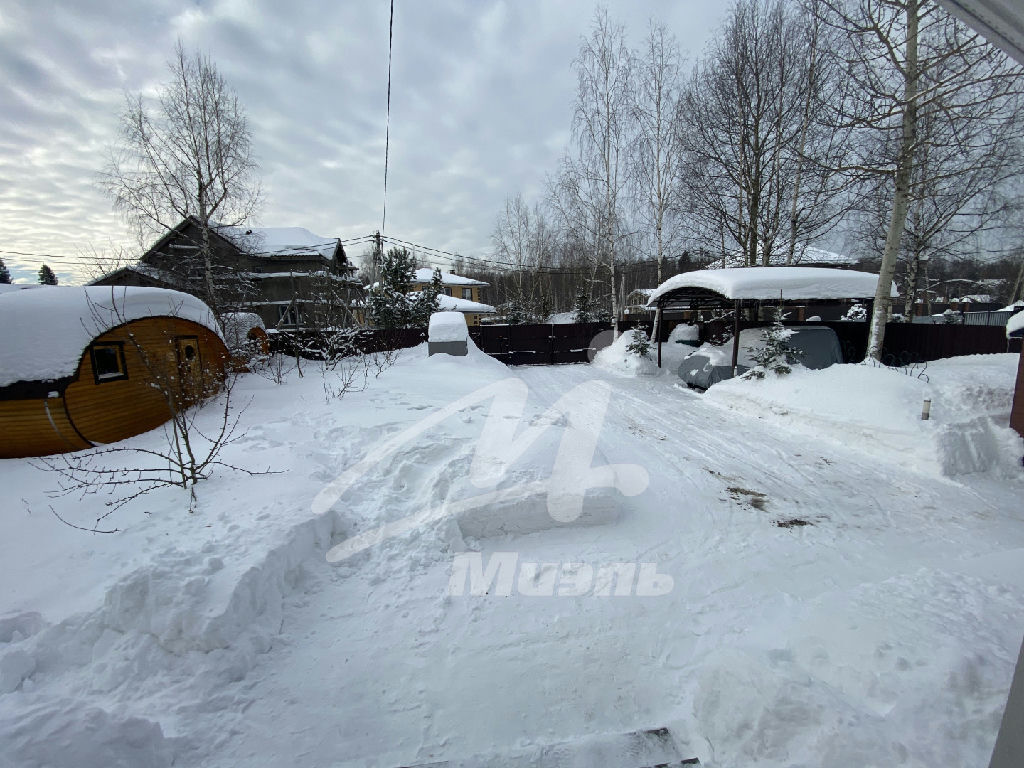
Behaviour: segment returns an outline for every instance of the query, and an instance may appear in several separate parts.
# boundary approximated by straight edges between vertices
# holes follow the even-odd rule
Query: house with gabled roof
[[[495,307],[482,302],[482,290],[490,285],[486,282],[458,275],[453,272],[441,272],[442,293],[439,297],[439,306],[442,311],[455,311],[464,313],[468,325],[480,325],[482,315],[495,314]],[[417,292],[422,291],[432,283],[434,272],[433,268],[425,267],[416,270],[411,288]]]
[[[258,314],[268,329],[299,329],[307,326],[328,307],[339,315],[331,322],[343,325],[355,323],[363,293],[361,284],[353,278],[357,268],[349,262],[343,246],[337,238],[322,237],[300,227],[253,227],[215,226],[209,230],[211,259],[214,269],[214,282],[221,310],[244,310]],[[111,272],[90,284],[172,288],[205,297],[205,267],[200,257],[203,234],[199,221],[190,216],[170,230],[143,254],[137,263]]]

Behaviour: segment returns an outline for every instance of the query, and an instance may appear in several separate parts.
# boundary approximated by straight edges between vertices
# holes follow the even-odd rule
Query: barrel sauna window
[[[90,352],[95,382],[98,384],[118,380],[123,380],[128,378],[127,370],[122,342],[108,342],[91,345]]]
[[[185,404],[193,403],[201,397],[203,388],[202,373],[202,363],[199,351],[199,341],[198,336],[176,336],[175,341],[181,394]]]

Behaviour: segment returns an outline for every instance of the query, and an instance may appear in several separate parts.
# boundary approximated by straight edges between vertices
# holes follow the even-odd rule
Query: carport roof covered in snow
[[[865,272],[815,267],[746,267],[715,270],[703,270],[676,275],[660,285],[650,297],[647,306],[662,309],[670,307],[688,308],[732,306],[737,302],[760,301],[784,302],[833,300],[874,299],[879,275]]]

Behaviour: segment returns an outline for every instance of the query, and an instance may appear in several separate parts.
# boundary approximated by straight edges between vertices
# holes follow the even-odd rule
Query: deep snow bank
[[[623,333],[608,346],[600,350],[595,354],[592,364],[597,367],[617,373],[630,376],[641,375],[653,375],[659,373],[656,363],[652,356],[657,353],[649,352],[647,356],[641,356],[628,350],[629,345],[634,342],[634,332],[630,330]]]
[[[1017,361],[1016,354],[970,356],[937,361],[910,371],[860,364],[837,365],[820,371],[798,368],[788,376],[770,376],[762,380],[733,379],[713,386],[704,397],[731,409],[746,411],[755,418],[773,420],[788,428],[828,437],[893,459],[915,470],[952,476],[993,469],[1015,473],[1024,449],[1021,439],[1008,426]],[[930,399],[930,420],[921,420],[924,399]]]
[[[263,654],[272,649],[281,630],[283,600],[298,587],[310,560],[320,562],[329,546],[348,535],[359,515],[379,512],[373,504],[363,512],[342,504],[316,515],[311,503],[319,490],[393,426],[416,420],[446,400],[508,375],[508,369],[470,343],[468,357],[428,356],[426,344],[399,353],[396,365],[375,377],[367,391],[325,400],[324,382],[313,364],[280,387],[253,375],[242,378],[236,392],[239,401],[254,400],[242,415],[244,435],[225,450],[223,460],[232,465],[279,473],[252,477],[223,470],[199,486],[196,514],[189,514],[187,495],[172,487],[155,491],[103,521],[117,534],[102,536],[66,528],[46,511],[49,504],[66,520],[88,527],[104,510],[105,496],[46,498],[56,479],[25,460],[0,460],[3,483],[11,497],[25,499],[25,509],[11,508],[0,546],[4,590],[0,590],[0,765],[58,768],[165,768],[225,737],[223,721],[214,727],[209,713],[244,710],[248,703],[223,691],[248,676]],[[119,444],[159,451],[164,437],[159,429]],[[207,429],[219,416],[216,404],[199,415],[199,427]],[[431,439],[441,463],[449,459],[448,442]]]
[[[698,326],[681,324],[674,327],[666,341],[662,345],[662,364],[660,370],[657,365],[657,344],[652,342],[648,356],[644,358],[628,351],[627,347],[633,342],[633,331],[624,332],[610,345],[596,353],[592,363],[596,367],[621,375],[627,376],[668,374],[675,375],[681,361],[694,351],[698,333]]]

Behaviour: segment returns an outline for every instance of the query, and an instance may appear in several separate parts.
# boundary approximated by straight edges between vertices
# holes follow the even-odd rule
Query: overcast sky
[[[349,238],[375,231],[381,224],[388,25],[388,1],[174,0],[0,0],[0,254],[19,280],[33,280],[42,258],[15,256],[11,250],[44,256],[64,283],[85,277],[82,253],[134,241],[95,183],[127,92],[154,93],[167,78],[167,66],[176,38],[211,55],[248,110],[266,200],[254,224],[266,226],[303,226],[322,236]],[[387,234],[441,249],[475,255],[489,254],[494,220],[506,197],[520,191],[529,201],[538,197],[567,140],[575,85],[571,64],[581,35],[587,33],[596,3],[587,0],[397,0],[395,10]],[[665,22],[692,60],[724,18],[724,0],[635,0],[608,4],[611,15],[626,25],[634,45],[638,45],[652,16]]]

